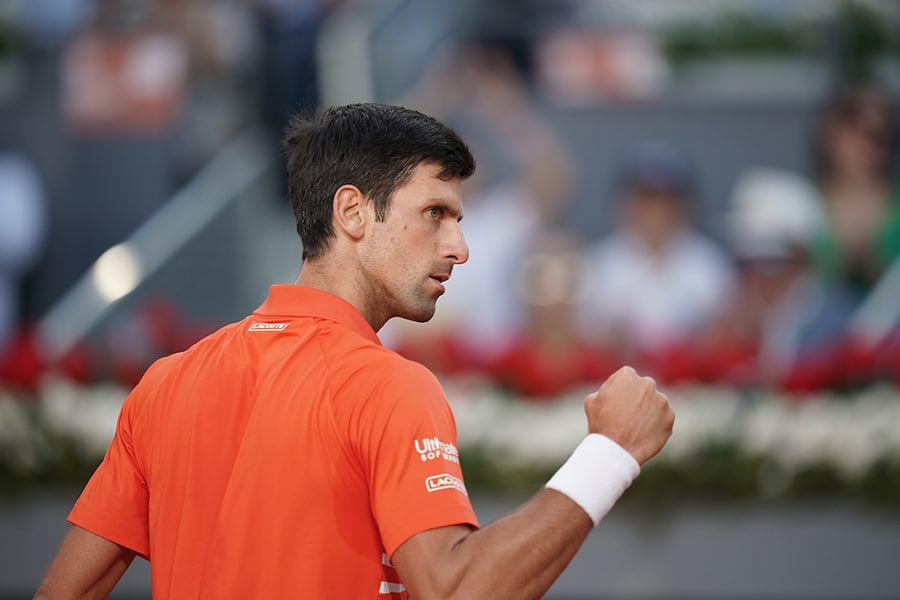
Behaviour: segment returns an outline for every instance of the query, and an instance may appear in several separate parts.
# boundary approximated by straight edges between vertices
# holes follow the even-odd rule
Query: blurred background
[[[652,375],[669,391],[679,417],[674,435],[552,590],[551,598],[900,598],[900,128],[900,3],[892,1],[774,0],[457,0],[0,0],[0,562],[0,598],[30,597],[65,530],[65,514],[112,437],[118,407],[148,365],[257,307],[272,283],[292,283],[299,271],[301,250],[286,194],[279,136],[290,114],[335,104],[374,101],[404,104],[440,118],[466,138],[478,160],[477,174],[463,187],[470,262],[456,269],[434,320],[427,324],[389,323],[380,334],[385,344],[431,367],[443,381],[458,421],[467,483],[483,523],[496,518],[543,483],[583,435],[582,397],[623,363]],[[134,565],[114,597],[149,598],[147,564]]]

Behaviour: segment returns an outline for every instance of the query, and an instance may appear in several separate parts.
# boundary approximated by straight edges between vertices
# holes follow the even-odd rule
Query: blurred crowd
[[[623,364],[631,364],[667,383],[693,382],[801,392],[825,389],[851,389],[877,381],[900,382],[900,190],[897,174],[898,125],[894,98],[873,80],[842,81],[820,107],[812,150],[816,172],[809,175],[769,166],[748,165],[733,184],[722,231],[714,236],[697,225],[696,170],[684,152],[667,140],[645,140],[623,150],[618,159],[612,231],[592,240],[561,227],[554,219],[568,195],[564,182],[573,176],[565,145],[530,107],[523,89],[512,77],[496,77],[498,57],[462,55],[463,65],[454,65],[455,73],[492,79],[490,86],[477,82],[462,86],[475,97],[460,98],[458,108],[472,114],[517,155],[519,170],[507,183],[492,189],[469,188],[464,226],[474,257],[491,256],[474,267],[461,266],[443,303],[440,327],[405,326],[397,336],[400,351],[447,375],[483,374],[525,398],[550,399],[573,386],[599,381]],[[444,91],[435,94],[444,102],[452,96]]]
[[[320,23],[337,2],[326,0],[14,0],[0,3],[0,330],[0,383],[27,388],[36,387],[43,373],[53,370],[82,381],[114,380],[133,385],[154,358],[183,349],[222,323],[186,316],[177,297],[140,296],[128,310],[109,319],[102,332],[85,339],[60,358],[51,358],[39,331],[41,318],[68,292],[106,249],[122,241],[240,132],[255,125],[270,133],[275,155],[278,135],[291,112],[316,106],[315,39]]]
[[[732,186],[721,231],[701,227],[698,168],[674,140],[645,139],[605,159],[616,163],[608,232],[592,238],[565,226],[563,217],[575,197],[579,172],[570,148],[535,100],[521,46],[499,36],[468,36],[445,51],[401,97],[383,99],[420,109],[474,135],[470,139],[480,167],[465,185],[464,231],[471,250],[471,262],[456,269],[434,320],[427,324],[389,323],[382,336],[386,344],[432,368],[439,376],[487,380],[525,398],[547,401],[570,389],[599,381],[625,363],[668,383],[694,382],[801,392],[825,389],[850,389],[877,381],[900,383],[900,212],[897,100],[872,79],[842,80],[818,108],[809,174],[749,163]],[[47,0],[28,4],[30,35],[62,47],[61,118],[75,135],[100,135],[113,131],[152,136],[166,130],[178,140],[176,157],[184,174],[195,170],[211,152],[247,123],[261,121],[276,133],[292,111],[318,105],[315,38],[330,12],[342,3],[332,0],[228,2]],[[57,365],[44,364],[23,305],[23,283],[39,260],[49,221],[40,175],[22,152],[0,148],[0,382],[32,387],[50,366],[83,381],[112,378],[132,385],[153,358],[184,348],[214,325],[185,322],[172,299],[156,298],[144,304],[106,342],[101,359],[93,348],[79,347]]]

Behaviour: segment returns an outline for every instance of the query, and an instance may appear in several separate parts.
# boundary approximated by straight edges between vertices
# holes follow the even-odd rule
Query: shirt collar
[[[343,298],[315,288],[288,284],[271,285],[269,295],[263,303],[253,314],[263,317],[310,317],[326,319],[342,324],[378,345],[381,343],[374,330],[357,309]]]

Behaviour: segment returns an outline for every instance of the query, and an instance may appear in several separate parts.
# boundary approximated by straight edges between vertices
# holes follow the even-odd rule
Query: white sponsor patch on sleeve
[[[414,440],[414,449],[419,456],[422,462],[439,459],[451,461],[455,463],[459,463],[459,455],[457,447],[454,444],[442,441],[437,437],[431,437],[429,438],[422,438]]]
[[[448,489],[455,489],[468,496],[465,486],[462,480],[448,473],[442,473],[442,474],[431,476],[425,479],[425,487],[428,492],[433,492]]]

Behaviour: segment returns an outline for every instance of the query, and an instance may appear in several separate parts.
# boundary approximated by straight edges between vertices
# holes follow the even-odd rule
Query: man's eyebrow
[[[447,200],[440,198],[435,198],[431,200],[430,205],[440,208],[452,216],[456,217],[458,223],[463,219],[463,210],[454,206]]]

